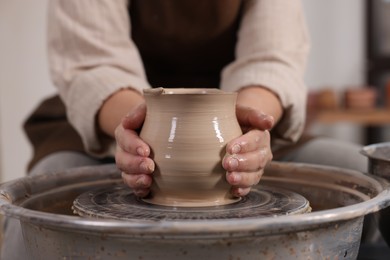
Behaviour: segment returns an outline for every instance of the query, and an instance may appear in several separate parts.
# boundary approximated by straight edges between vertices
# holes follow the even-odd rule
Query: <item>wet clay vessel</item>
[[[222,166],[222,159],[225,153],[226,144],[233,139],[241,135],[242,133],[235,114],[236,93],[225,92],[217,89],[168,89],[158,88],[144,90],[144,95],[147,107],[147,112],[145,120],[140,136],[151,147],[152,157],[156,165],[153,175],[153,182],[150,197],[143,200],[149,203],[168,206],[191,207],[224,205],[236,202],[238,199],[231,196],[230,187],[225,178],[225,171]]]

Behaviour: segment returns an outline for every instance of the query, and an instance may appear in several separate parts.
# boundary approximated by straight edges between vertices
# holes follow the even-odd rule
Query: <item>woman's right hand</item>
[[[122,178],[125,184],[132,188],[136,196],[143,197],[148,195],[152,181],[152,176],[155,166],[154,162],[150,157],[150,148],[139,136],[137,132],[142,126],[145,119],[146,111],[146,105],[143,103],[129,112],[127,116],[124,117],[119,125],[115,130],[115,137],[117,144],[116,154],[115,157],[117,167],[122,171]]]

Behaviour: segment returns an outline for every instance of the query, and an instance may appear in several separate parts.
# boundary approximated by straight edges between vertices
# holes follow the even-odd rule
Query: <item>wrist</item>
[[[122,118],[126,115],[132,110],[137,107],[144,102],[143,96],[138,92],[134,90],[130,89],[123,89],[116,92],[106,99],[101,107],[97,115],[97,122],[98,132],[102,133],[111,137],[114,137],[114,133],[116,128],[121,122]]]
[[[279,99],[277,95],[273,92],[266,88],[259,86],[249,86],[241,89],[238,93],[237,101],[237,105],[240,105],[252,108],[260,111],[268,115],[272,115],[275,121],[275,125],[279,121],[282,116],[283,112],[283,108]]]

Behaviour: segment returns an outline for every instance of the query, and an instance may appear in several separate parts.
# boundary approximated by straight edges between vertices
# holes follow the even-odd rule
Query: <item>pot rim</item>
[[[71,216],[40,212],[15,206],[10,204],[4,204],[0,201],[2,210],[8,217],[15,217],[22,221],[55,229],[62,229],[75,232],[84,233],[107,232],[109,233],[141,235],[144,237],[148,235],[180,235],[184,236],[189,235],[213,235],[234,234],[236,237],[259,234],[263,234],[294,232],[330,225],[336,222],[341,222],[351,220],[377,211],[389,205],[389,191],[385,190],[372,199],[367,201],[335,209],[325,210],[298,215],[292,215],[254,219],[238,219],[197,221],[157,221],[137,220],[137,222],[102,219],[87,219],[76,216]],[[341,208],[343,209],[343,215],[339,212]]]
[[[182,221],[162,220],[158,221],[144,220],[129,221],[109,219],[88,219],[76,216],[71,216],[42,212],[25,208],[12,204],[10,196],[4,190],[0,190],[0,209],[6,216],[18,218],[22,221],[57,230],[59,229],[81,233],[91,233],[104,232],[110,235],[132,235],[145,237],[152,236],[172,236],[176,237],[191,236],[212,237],[229,235],[231,237],[250,236],[264,234],[278,234],[295,231],[294,232],[331,225],[340,222],[352,220],[380,210],[390,205],[390,188],[387,182],[383,179],[369,174],[365,174],[355,171],[333,167],[316,165],[291,163],[281,163],[273,162],[274,165],[282,164],[303,166],[317,170],[337,170],[349,174],[354,174],[358,173],[370,178],[372,182],[379,190],[377,195],[369,200],[346,206],[330,209],[317,211],[300,215],[290,215],[274,217],[235,219],[213,220],[198,220]],[[12,185],[20,179],[0,185],[3,188]],[[23,177],[26,178],[35,178],[33,177]]]
[[[160,88],[143,89],[143,94],[146,95],[153,96],[157,96],[164,95],[162,96],[182,95],[235,95],[238,93],[234,92],[224,91],[220,89],[216,88],[166,88],[158,87]]]
[[[389,147],[390,149],[390,142],[383,142],[381,143],[376,143],[365,146],[360,150],[360,153],[370,159],[380,160],[383,161],[390,162],[390,158],[386,158],[379,156],[374,156],[373,153],[379,148],[385,147]]]

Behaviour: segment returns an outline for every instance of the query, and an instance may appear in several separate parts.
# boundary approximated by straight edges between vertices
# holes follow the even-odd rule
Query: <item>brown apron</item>
[[[66,116],[65,107],[59,96],[54,96],[43,101],[28,118],[24,124],[24,130],[33,148],[33,157],[29,163],[28,170],[30,170],[32,166],[47,155],[59,151],[76,151],[84,153],[84,150],[81,139],[77,132],[68,122]]]

